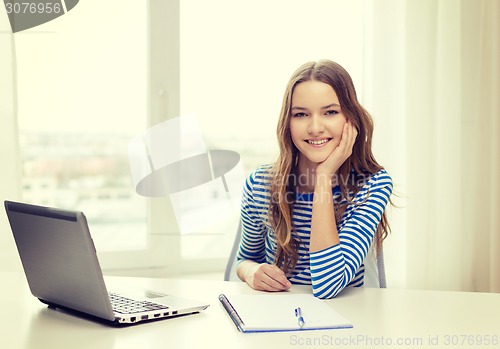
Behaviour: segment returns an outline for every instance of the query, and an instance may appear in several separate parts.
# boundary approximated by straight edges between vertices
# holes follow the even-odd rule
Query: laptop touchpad
[[[153,299],[157,298],[168,297],[168,295],[155,292],[147,290],[144,290],[144,292],[143,296],[146,298]]]

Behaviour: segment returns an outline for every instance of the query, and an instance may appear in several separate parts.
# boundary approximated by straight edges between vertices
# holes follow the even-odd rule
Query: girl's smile
[[[331,140],[333,139],[331,138],[323,138],[319,139],[312,139],[306,140],[311,146],[318,147],[324,146],[325,144]]]

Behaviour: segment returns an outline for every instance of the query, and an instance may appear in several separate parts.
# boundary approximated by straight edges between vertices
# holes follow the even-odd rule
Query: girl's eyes
[[[324,114],[329,115],[337,115],[339,112],[340,111],[334,110],[329,110]]]
[[[339,114],[339,111],[335,110],[329,110],[325,112],[325,115],[329,116],[333,116]],[[293,117],[300,118],[307,116],[309,114],[307,114],[303,112],[299,112],[292,114]]]

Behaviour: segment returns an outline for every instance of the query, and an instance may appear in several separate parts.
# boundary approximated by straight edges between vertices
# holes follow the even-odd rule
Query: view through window
[[[83,211],[86,215],[97,250],[101,252],[145,249],[148,245],[146,200],[135,193],[130,177],[127,148],[130,139],[145,128],[147,119],[146,96],[147,68],[146,64],[147,50],[146,2],[132,1],[113,6],[114,2],[99,2],[96,10],[97,3],[82,2],[68,14],[44,25],[16,35],[20,145],[22,157],[23,199],[30,203]],[[113,13],[113,25],[109,25],[109,13]]]

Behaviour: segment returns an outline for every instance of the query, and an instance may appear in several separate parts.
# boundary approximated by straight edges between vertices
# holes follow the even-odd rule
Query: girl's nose
[[[312,135],[320,134],[324,132],[325,128],[321,120],[318,116],[312,116],[310,119],[310,121],[308,127],[308,133]]]

